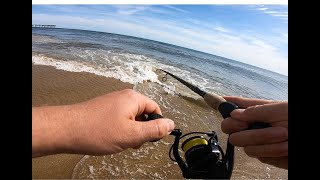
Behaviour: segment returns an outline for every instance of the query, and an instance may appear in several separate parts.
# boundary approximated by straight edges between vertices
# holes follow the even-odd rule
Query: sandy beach
[[[91,156],[63,154],[46,156],[32,159],[32,179],[81,179],[96,178],[117,179],[129,178],[148,179],[182,179],[180,169],[173,162],[169,160],[168,154],[169,146],[173,141],[173,137],[169,136],[156,143],[146,143],[138,150],[129,149],[123,152],[109,156]],[[133,88],[133,84],[125,83],[119,80],[82,72],[70,72],[62,70],[58,70],[53,67],[32,64],[32,107],[39,106],[61,105],[81,102],[109,92],[130,88]],[[172,110],[162,107],[164,116],[173,119],[178,127],[184,129],[184,132],[193,131],[205,131],[210,127],[216,131],[219,135],[223,149],[224,149],[227,136],[220,129],[220,123],[222,119],[217,113],[209,108],[202,102],[196,102],[187,98],[176,96],[169,97],[169,95],[163,94],[163,96],[168,98]],[[288,175],[288,171],[264,164],[255,159],[248,157],[241,148],[235,147],[235,164],[232,179],[287,179]],[[180,112],[191,112],[190,119],[186,119],[178,113],[175,115],[172,109],[179,109]],[[144,90],[150,88],[147,83],[138,88],[139,92],[144,92]],[[184,126],[187,122],[189,126]],[[161,100],[156,99],[157,103]],[[94,173],[90,172],[94,170]]]
[[[103,94],[122,89],[132,88],[134,86],[128,83],[124,83],[119,80],[95,75],[90,73],[74,72],[69,72],[55,69],[54,67],[38,65],[32,65],[32,107],[41,106],[71,104],[87,100]],[[75,166],[84,155],[77,155],[61,154],[59,155],[54,155],[36,158],[32,158],[32,179],[70,179]]]

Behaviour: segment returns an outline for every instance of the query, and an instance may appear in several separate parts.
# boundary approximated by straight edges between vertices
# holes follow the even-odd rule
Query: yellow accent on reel
[[[184,152],[186,152],[191,148],[198,145],[208,145],[208,143],[206,139],[200,138],[195,138],[193,139],[189,140],[191,141],[186,142],[182,148]]]

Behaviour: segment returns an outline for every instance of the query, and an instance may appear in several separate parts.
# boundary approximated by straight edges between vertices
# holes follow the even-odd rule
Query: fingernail
[[[231,116],[235,118],[240,117],[241,117],[243,113],[245,110],[246,109],[237,109],[231,112]]]
[[[165,124],[166,122],[168,134],[170,134],[173,130],[175,127],[175,125],[173,121],[169,119],[163,119],[160,121],[166,121]],[[160,140],[159,138],[158,140],[150,141],[151,142],[156,142]]]
[[[166,119],[167,123],[167,127],[168,133],[171,133],[171,130],[172,132],[175,127],[175,125],[173,121],[169,119]]]

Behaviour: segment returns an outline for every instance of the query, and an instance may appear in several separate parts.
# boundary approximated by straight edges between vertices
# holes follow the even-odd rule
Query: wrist
[[[32,156],[34,157],[52,154],[55,154],[67,152],[72,138],[71,127],[73,119],[72,117],[74,113],[74,109],[72,105],[68,106],[60,106],[42,107],[32,108],[32,122],[33,120],[32,127]]]

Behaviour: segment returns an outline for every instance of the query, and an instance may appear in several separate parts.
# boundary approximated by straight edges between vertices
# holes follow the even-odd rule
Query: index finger
[[[246,109],[237,109],[231,112],[231,117],[235,119],[243,120],[247,122],[262,122],[271,123],[279,121],[288,120],[288,103],[286,102],[282,102],[280,103],[276,103],[261,105],[257,105],[249,107]]]
[[[150,98],[146,96],[141,94],[141,95],[138,99],[139,103],[137,104],[139,104],[138,111],[137,115],[147,114],[154,113],[162,115],[159,105],[154,101],[150,99]]]
[[[252,98],[247,98],[232,96],[223,96],[223,98],[227,101],[232,102],[236,104],[241,108],[245,108],[256,105],[260,105],[272,103],[275,103],[276,101],[262,99]]]

